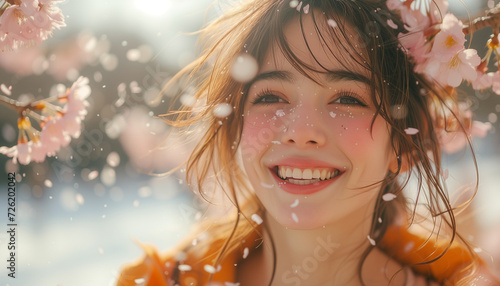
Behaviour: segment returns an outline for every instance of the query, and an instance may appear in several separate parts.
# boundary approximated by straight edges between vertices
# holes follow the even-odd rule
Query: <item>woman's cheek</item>
[[[284,128],[284,124],[281,118],[270,112],[247,112],[244,117],[245,117],[243,125],[243,133],[241,145],[242,154],[244,157],[248,156],[253,157],[258,155],[265,151],[277,138],[276,134],[279,132],[283,132]]]
[[[343,143],[344,147],[350,150],[361,152],[365,150],[370,147],[373,142],[370,131],[371,120],[371,116],[344,116],[343,117],[341,113],[339,117],[333,119],[336,120],[335,125],[338,133],[337,137],[339,141]]]

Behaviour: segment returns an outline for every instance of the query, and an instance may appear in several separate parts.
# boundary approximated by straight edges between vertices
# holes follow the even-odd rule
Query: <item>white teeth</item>
[[[302,179],[302,171],[300,169],[296,168],[294,168],[293,171],[293,176],[291,176],[295,179]]]
[[[283,168],[279,168],[279,176],[282,178],[286,178],[286,170]]]
[[[302,171],[302,179],[311,179],[313,178],[312,174],[312,170],[310,169],[306,169]]]
[[[278,176],[283,179],[291,179],[304,180],[311,180],[315,181],[315,179],[321,180],[325,180],[330,179],[339,175],[340,171],[336,169],[335,170],[329,169],[331,170],[325,169],[305,169],[293,168],[278,166]]]
[[[324,180],[326,179],[327,175],[327,171],[326,170],[322,170],[321,173],[321,179]]]
[[[320,172],[320,171],[316,169],[316,171],[315,169],[312,175],[312,179],[313,178],[319,179],[321,177]]]

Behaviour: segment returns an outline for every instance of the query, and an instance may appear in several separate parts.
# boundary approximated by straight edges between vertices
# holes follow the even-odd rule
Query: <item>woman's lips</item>
[[[289,176],[285,179],[280,178],[278,174],[280,169],[278,165],[273,168],[269,168],[279,188],[289,193],[294,194],[307,195],[315,193],[320,191],[328,186],[337,180],[344,172],[340,172],[340,170],[333,168],[330,176],[331,178],[326,179],[318,178],[308,178],[311,176],[305,176],[309,179],[303,179],[304,178],[297,179]],[[310,168],[311,170],[316,168]]]

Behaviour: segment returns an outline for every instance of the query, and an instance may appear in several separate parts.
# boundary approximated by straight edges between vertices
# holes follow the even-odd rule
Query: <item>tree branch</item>
[[[464,25],[463,31],[466,35],[470,34],[475,31],[482,29],[486,27],[492,27],[494,31],[494,34],[498,34],[498,30],[500,26],[500,3],[495,6],[495,7],[491,9],[486,12],[486,16],[479,17],[475,19],[468,25]]]
[[[0,95],[0,104],[2,104],[15,110],[19,113],[21,113],[24,106],[19,105],[19,103],[15,100],[2,95]]]

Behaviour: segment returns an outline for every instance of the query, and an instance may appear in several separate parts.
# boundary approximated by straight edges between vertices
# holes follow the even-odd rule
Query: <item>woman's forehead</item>
[[[350,70],[364,75],[369,78],[369,71],[359,63],[366,63],[366,59],[362,56],[364,54],[361,47],[365,45],[356,42],[355,29],[345,22],[339,23],[336,27],[329,24],[327,18],[319,12],[315,12],[314,19],[312,14],[303,14],[301,18],[298,16],[288,22],[283,30],[285,40],[290,49],[291,53],[301,61],[316,71],[335,70]],[[293,65],[285,56],[277,41],[273,41],[273,43],[267,52],[260,71],[264,72],[274,69],[281,69],[288,70],[293,69]],[[335,30],[333,29],[342,29],[343,31]],[[345,34],[349,38],[344,37]]]

